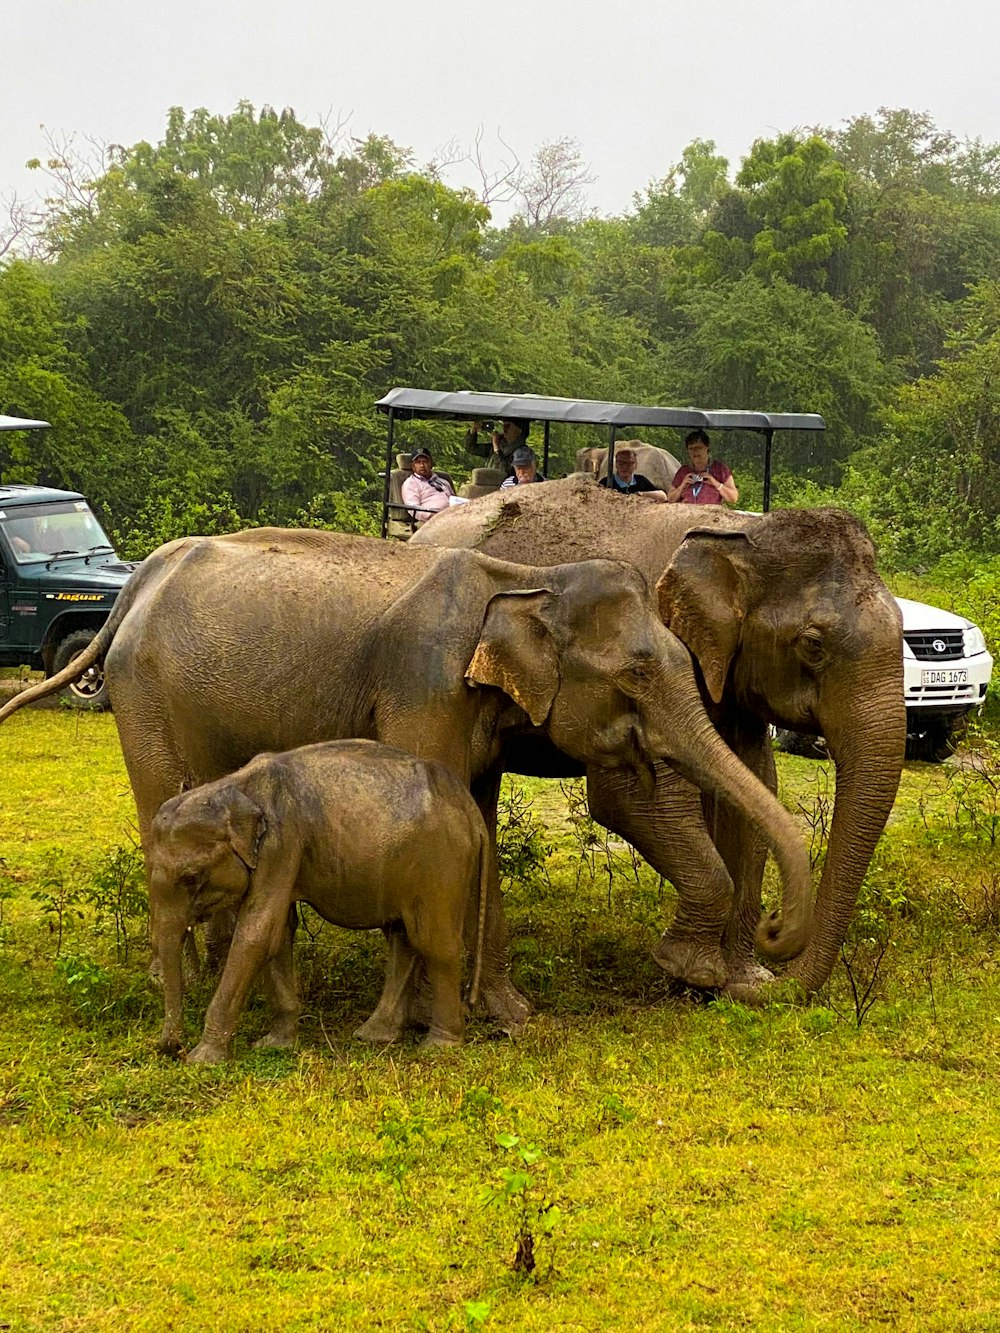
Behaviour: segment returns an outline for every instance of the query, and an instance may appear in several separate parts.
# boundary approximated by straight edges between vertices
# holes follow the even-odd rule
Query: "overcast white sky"
[[[590,202],[602,213],[624,211],[649,179],[662,177],[693,137],[714,139],[735,167],[755,138],[803,125],[833,124],[884,105],[931,112],[941,129],[1000,141],[1000,19],[988,0],[914,0],[896,5],[877,0],[607,0],[296,0],[0,0],[0,196],[29,195],[40,183],[23,163],[45,153],[40,128],[126,144],[161,138],[168,106],[230,112],[239,99],[293,109],[306,124],[348,115],[353,134],[381,133],[410,148],[422,164],[453,136],[470,143],[482,125],[488,151],[500,156],[497,128],[525,161],[542,141],[574,135],[598,180],[589,189]],[[476,183],[456,167],[446,177],[452,185]]]

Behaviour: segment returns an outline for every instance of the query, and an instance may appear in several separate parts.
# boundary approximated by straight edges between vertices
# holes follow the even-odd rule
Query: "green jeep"
[[[51,675],[62,669],[86,646],[109,615],[118,593],[137,566],[120,560],[83,495],[39,486],[0,483],[0,667],[28,666]],[[64,692],[67,700],[75,706],[101,710],[109,704],[102,670],[95,667]]]

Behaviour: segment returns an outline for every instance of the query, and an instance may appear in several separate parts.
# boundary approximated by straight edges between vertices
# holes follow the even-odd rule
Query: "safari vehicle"
[[[771,507],[772,458],[775,433],[785,430],[820,432],[826,428],[821,415],[663,407],[539,396],[470,392],[445,392],[399,387],[393,389],[375,405],[387,418],[387,443],[381,535],[407,535],[414,522],[399,500],[399,488],[406,475],[406,454],[394,457],[396,423],[416,420],[495,421],[505,418],[526,419],[543,427],[542,472],[548,474],[551,423],[607,428],[609,473],[613,468],[616,437],[621,431],[664,427],[685,432],[698,427],[713,431],[738,431],[756,434],[763,440],[763,511]],[[953,753],[971,715],[984,704],[994,664],[979,626],[948,611],[897,597],[903,619],[905,692],[908,758],[939,762]],[[795,753],[823,754],[822,740],[783,730],[777,734],[779,747]],[[492,473],[489,485],[485,469],[477,469],[459,495],[485,494],[499,486],[500,474]]]
[[[3,483],[0,476],[0,667],[26,666],[52,675],[62,669],[89,643],[108,616],[118,594],[137,565],[121,561],[82,494],[39,486]],[[102,669],[94,667],[63,693],[70,705],[94,709],[106,708],[109,702]],[[0,416],[0,431],[46,428],[49,423]]]

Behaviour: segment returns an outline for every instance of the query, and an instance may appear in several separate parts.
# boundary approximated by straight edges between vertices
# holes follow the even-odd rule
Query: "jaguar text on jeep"
[[[121,561],[82,494],[37,486],[0,484],[0,666],[26,666],[53,674],[67,665],[90,641],[107,618],[118,594],[137,565]],[[68,701],[80,707],[104,708],[108,702],[102,669],[95,667],[65,691]]]

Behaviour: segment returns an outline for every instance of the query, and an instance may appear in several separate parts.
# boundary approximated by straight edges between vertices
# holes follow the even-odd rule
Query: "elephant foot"
[[[459,1047],[465,1044],[463,1034],[431,1029],[419,1044],[421,1049],[438,1049]]]
[[[479,1003],[508,1036],[516,1036],[520,1034],[532,1012],[531,1004],[513,985],[505,975],[498,979],[483,980],[480,989]]]
[[[359,1028],[354,1033],[355,1038],[374,1044],[391,1044],[401,1039],[404,1029],[403,1024],[395,1021],[388,1021],[376,1012]]]
[[[668,975],[690,987],[705,990],[719,989],[726,984],[729,974],[719,943],[707,944],[690,938],[673,936],[668,931],[661,939],[653,954],[655,961]]]
[[[296,1033],[294,1029],[290,1031],[275,1028],[255,1041],[252,1045],[252,1049],[258,1050],[271,1049],[293,1050],[296,1045]]]
[[[229,1050],[227,1045],[203,1040],[185,1056],[185,1063],[192,1064],[213,1064],[225,1062],[229,1057]]]
[[[158,1044],[159,1053],[170,1058],[179,1058],[183,1049],[183,1044],[182,1039],[178,1036],[171,1035],[162,1037]]]
[[[726,997],[748,1005],[761,1004],[775,981],[774,974],[768,969],[751,958],[733,966],[730,971],[728,980],[722,992]]]

